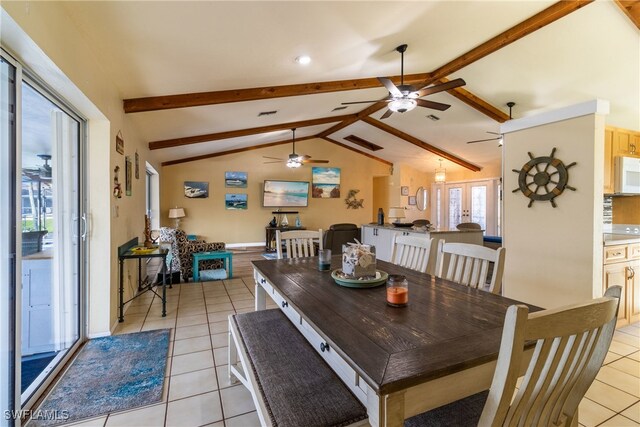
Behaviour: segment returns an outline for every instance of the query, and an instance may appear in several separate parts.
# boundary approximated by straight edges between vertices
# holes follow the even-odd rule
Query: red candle
[[[404,287],[387,287],[387,302],[393,305],[406,305],[408,302],[408,289]]]

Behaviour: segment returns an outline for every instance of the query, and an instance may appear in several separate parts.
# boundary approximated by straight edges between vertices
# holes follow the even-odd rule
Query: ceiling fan
[[[409,45],[403,44],[394,49],[401,54],[401,84],[397,87],[389,78],[383,77],[377,77],[380,82],[389,92],[389,96],[381,101],[388,103],[388,109],[380,118],[385,119],[395,112],[402,113],[412,110],[417,106],[434,109],[441,111],[448,109],[450,105],[429,100],[419,99],[424,96],[452,89],[467,84],[461,77],[447,82],[431,86],[426,86],[419,89],[411,85],[404,85],[404,53]],[[341,103],[344,105],[380,102],[379,99],[374,101],[362,101]]]
[[[49,166],[49,162],[52,156],[47,154],[37,154],[37,156],[44,161],[43,165],[30,168],[24,168],[23,173],[29,178],[34,181],[41,180],[52,180],[52,169],[50,164]]]
[[[277,163],[281,162],[286,161],[286,166],[290,168],[297,168],[307,163],[314,163],[318,164],[323,163],[329,163],[329,160],[311,160],[310,156],[306,155],[300,155],[295,152],[295,128],[292,129],[293,136],[292,139],[293,146],[292,153],[290,153],[287,160],[273,157],[265,156],[262,157],[266,159],[270,159],[273,161],[265,161],[264,164],[273,163]]]
[[[493,138],[477,140],[469,141],[466,143],[469,144],[474,143],[491,141],[498,140],[498,146],[502,146],[503,144],[503,140],[504,134],[488,131],[486,132],[491,134],[498,135],[498,136]],[[506,104],[509,108],[509,119],[512,119],[512,108],[516,105],[515,102],[507,102],[507,104]]]

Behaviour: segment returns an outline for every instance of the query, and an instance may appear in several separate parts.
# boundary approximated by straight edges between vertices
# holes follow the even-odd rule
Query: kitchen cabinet
[[[640,157],[640,132],[619,128],[605,127],[604,156],[604,194],[613,194],[615,190],[614,186],[615,180],[615,158],[621,156]]]
[[[604,251],[603,288],[603,293],[609,287],[617,285],[622,287],[621,299],[619,306],[617,326],[620,327],[640,320],[640,280],[638,274],[640,271],[640,243],[629,243],[631,244],[605,246]]]

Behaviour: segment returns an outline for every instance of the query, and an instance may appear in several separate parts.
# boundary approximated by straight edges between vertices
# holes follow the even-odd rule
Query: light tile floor
[[[188,426],[245,427],[258,426],[259,422],[249,392],[241,385],[230,385],[227,376],[227,318],[228,314],[253,310],[253,283],[251,277],[221,281],[175,285],[168,291],[167,318],[160,317],[161,304],[152,294],[146,294],[133,301],[126,311],[125,322],[120,325],[116,333],[126,333],[159,328],[173,328],[172,339],[166,375],[164,399],[161,403],[140,409],[111,414],[81,423],[75,426]],[[640,426],[640,323],[618,329],[604,365],[580,406],[579,419],[582,426]]]

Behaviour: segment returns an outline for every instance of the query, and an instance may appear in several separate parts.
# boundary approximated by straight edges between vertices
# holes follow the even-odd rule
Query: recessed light
[[[302,65],[307,65],[311,62],[311,58],[307,55],[302,55],[297,57],[296,56],[295,61],[298,63]]]

